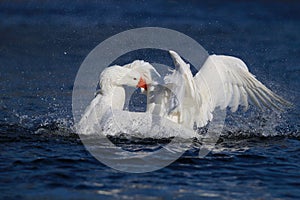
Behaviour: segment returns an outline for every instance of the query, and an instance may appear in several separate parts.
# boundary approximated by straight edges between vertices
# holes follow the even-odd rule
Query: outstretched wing
[[[171,110],[173,111],[167,114],[169,118],[190,128],[193,127],[195,115],[197,114],[194,108],[201,106],[202,99],[199,92],[197,92],[197,86],[192,74],[190,70],[190,65],[184,62],[181,58],[177,53],[173,51],[169,51],[175,65],[175,69],[172,74],[165,77],[165,82],[169,87],[172,91],[173,97],[177,99],[178,104],[176,109]]]
[[[189,106],[193,109],[189,111],[189,115],[191,115],[189,123],[196,122],[198,126],[204,126],[213,118],[212,113],[217,106],[223,109],[230,106],[232,113],[237,110],[239,105],[244,106],[244,110],[248,110],[249,100],[254,104],[259,107],[265,106],[271,109],[275,108],[279,109],[283,106],[290,105],[289,103],[274,93],[255,78],[255,76],[250,73],[245,63],[241,60],[237,58],[229,56],[221,56],[213,55],[209,56],[199,72],[192,79],[190,70],[184,62],[176,52],[170,51],[170,53],[176,64],[177,63],[184,69],[182,74],[187,81],[184,84],[186,94],[191,93],[184,101],[191,101],[195,103],[188,103],[187,106]],[[182,112],[186,112],[184,109]]]

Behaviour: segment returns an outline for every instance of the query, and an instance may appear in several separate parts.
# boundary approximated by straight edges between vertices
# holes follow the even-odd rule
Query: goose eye
[[[133,80],[137,80],[137,78],[133,78]]]

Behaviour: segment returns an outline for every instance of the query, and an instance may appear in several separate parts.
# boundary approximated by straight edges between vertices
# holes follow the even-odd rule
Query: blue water
[[[100,198],[117,199],[246,199],[300,199],[300,117],[299,87],[300,67],[300,3],[296,1],[253,1],[249,2],[229,1],[212,1],[199,3],[195,1],[138,1],[134,2],[120,1],[92,1],[88,3],[81,1],[0,1],[0,8],[0,150],[0,197],[16,199],[60,199],[64,198],[79,199],[96,199]],[[277,93],[293,103],[294,107],[282,113],[264,112],[251,108],[247,113],[228,114],[224,130],[214,150],[202,159],[198,158],[197,140],[182,157],[169,166],[158,171],[142,174],[134,174],[119,172],[100,163],[87,152],[74,131],[71,107],[72,89],[77,71],[87,54],[103,40],[121,31],[144,26],[157,26],[177,30],[195,39],[210,53],[232,55],[243,59],[256,77]],[[133,150],[166,142],[128,138],[110,138],[117,144]]]

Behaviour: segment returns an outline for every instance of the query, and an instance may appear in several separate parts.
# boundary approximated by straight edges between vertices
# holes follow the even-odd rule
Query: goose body
[[[138,60],[124,66],[113,66],[106,69],[101,73],[99,83],[101,89],[98,94],[90,103],[77,126],[77,130],[82,134],[96,134],[101,132],[105,135],[116,135],[124,133],[139,135],[142,137],[154,137],[158,138],[178,136],[185,138],[197,137],[197,133],[193,131],[194,126],[202,127],[208,124],[213,118],[213,111],[218,107],[222,109],[229,107],[232,112],[235,112],[239,106],[243,106],[246,111],[251,101],[257,107],[265,106],[271,109],[279,109],[283,106],[289,105],[289,103],[274,93],[259,81],[249,71],[245,63],[241,60],[232,56],[214,55],[209,56],[200,70],[195,76],[192,75],[189,64],[184,62],[180,56],[174,51],[169,51],[174,63],[175,68],[169,75],[165,76],[163,84],[157,82],[152,78],[155,76],[160,78],[159,74],[152,65],[144,61]],[[125,101],[125,92],[124,85],[141,88],[147,96],[147,112],[134,112],[124,111],[123,108]]]

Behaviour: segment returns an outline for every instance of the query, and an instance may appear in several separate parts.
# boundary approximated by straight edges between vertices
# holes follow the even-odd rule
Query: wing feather
[[[199,72],[195,75],[194,80],[198,87],[197,93],[200,93],[203,99],[203,104],[209,104],[210,109],[206,109],[206,111],[212,113],[217,106],[223,109],[227,107],[231,107],[231,111],[233,112],[237,111],[239,105],[244,106],[244,110],[247,110],[249,105],[249,99],[256,106],[260,108],[265,107],[271,109],[280,109],[280,106],[290,106],[291,104],[273,92],[256,79],[254,75],[250,73],[245,63],[241,60],[237,58],[229,56],[222,56],[213,55],[209,56]],[[203,96],[206,96],[211,94],[212,98],[203,98]],[[210,99],[208,103],[208,99]]]
[[[254,75],[250,73],[245,63],[241,60],[237,58],[229,56],[221,56],[213,55],[209,56],[200,70],[193,78],[193,76],[190,70],[190,65],[184,62],[178,54],[173,51],[169,51],[175,65],[175,69],[172,74],[171,74],[165,78],[169,84],[173,86],[172,90],[179,99],[180,105],[169,114],[170,118],[174,119],[174,116],[180,116],[180,122],[187,126],[192,127],[194,122],[201,127],[206,125],[213,117],[212,113],[217,106],[223,109],[230,107],[232,112],[237,112],[239,105],[244,106],[244,110],[247,110],[250,101],[259,108],[266,107],[270,109],[274,108],[278,109],[282,106],[291,104],[273,92],[256,79]]]
[[[232,99],[230,107],[231,107],[231,111],[234,112],[238,109],[239,104],[240,100],[240,94],[239,90],[238,85],[233,85],[233,92],[234,90],[233,95],[233,99]]]

